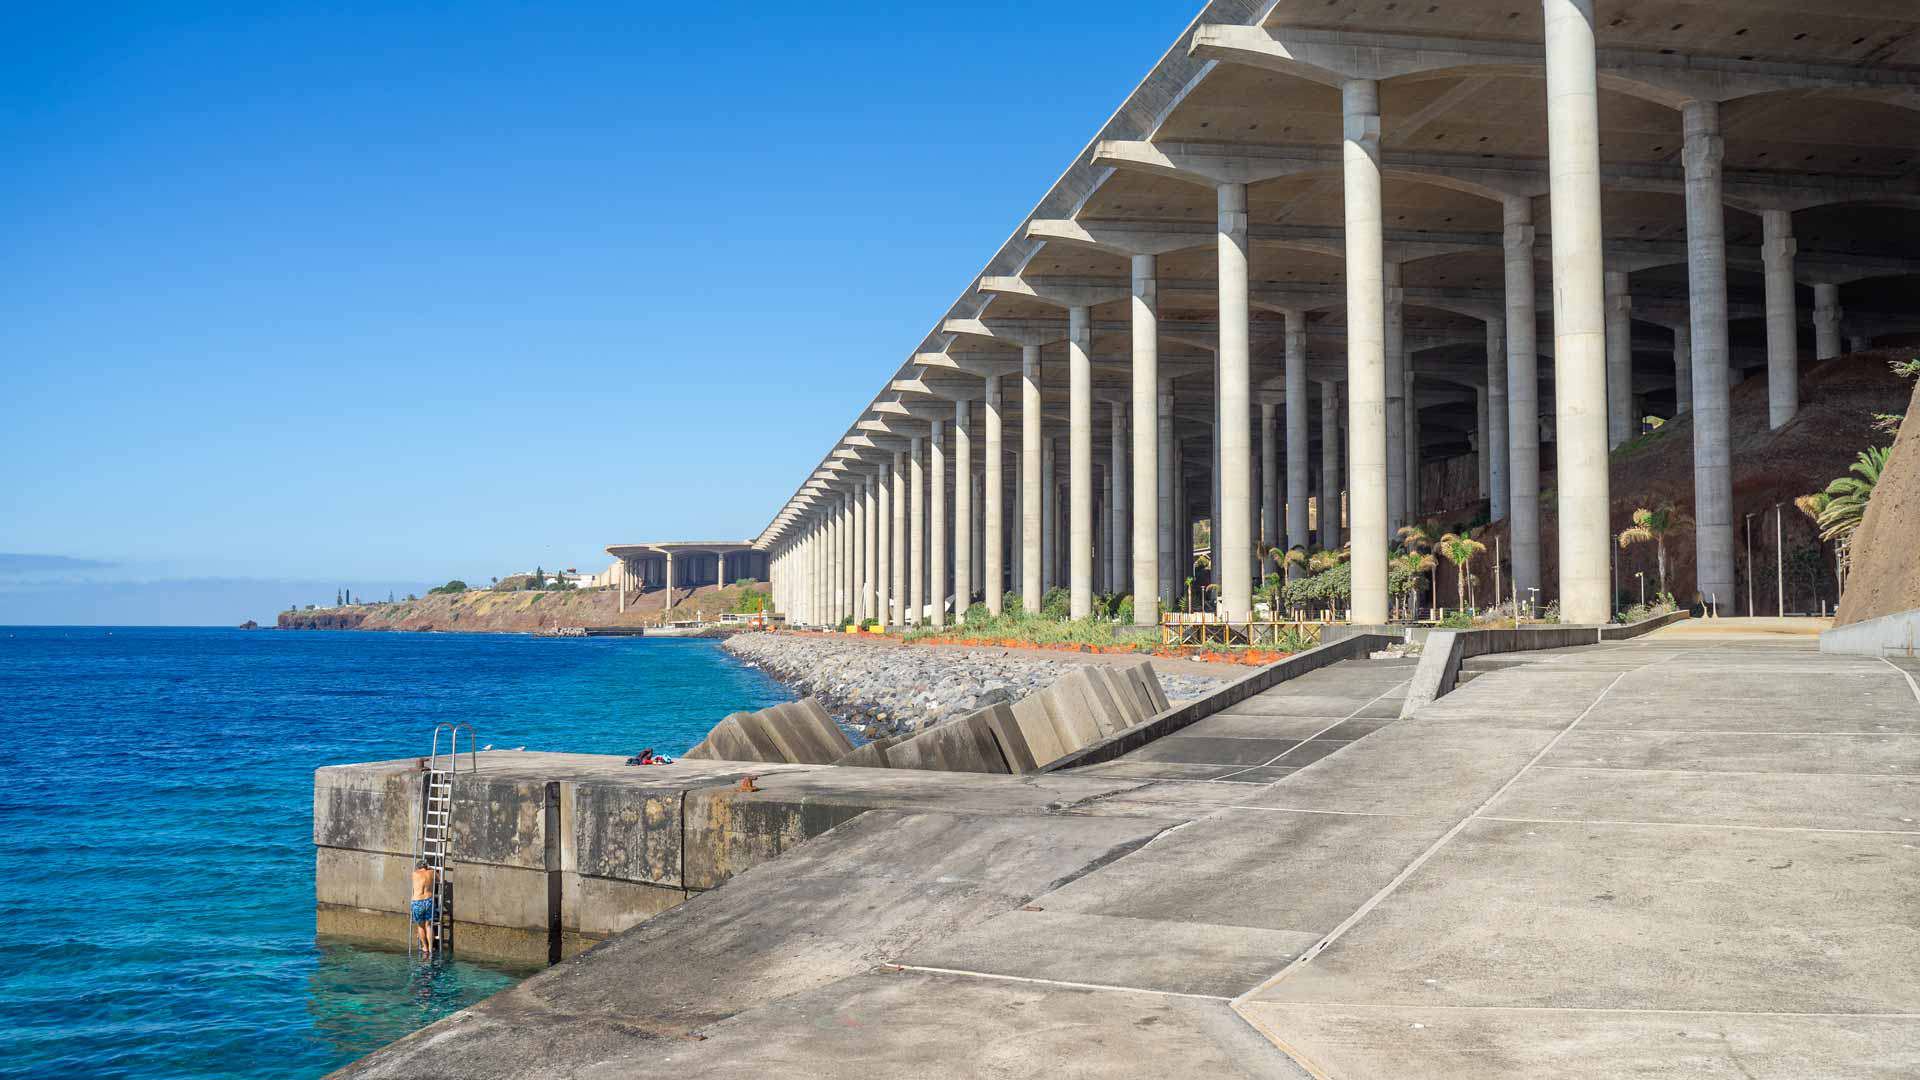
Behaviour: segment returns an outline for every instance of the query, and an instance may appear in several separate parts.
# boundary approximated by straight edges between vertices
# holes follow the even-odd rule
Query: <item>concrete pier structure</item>
[[[956,448],[941,575],[989,604],[1010,588],[1034,611],[1051,585],[1066,587],[1072,614],[1089,612],[1095,591],[1133,593],[1136,621],[1185,596],[1195,526],[1204,522],[1220,611],[1243,615],[1273,547],[1351,544],[1355,619],[1385,618],[1385,565],[1398,527],[1425,512],[1452,524],[1482,516],[1503,527],[1501,594],[1599,619],[1612,612],[1608,455],[1638,432],[1642,418],[1692,417],[1701,593],[1730,598],[1734,579],[1727,385],[1737,376],[1765,377],[1775,426],[1796,415],[1802,350],[1824,360],[1876,332],[1912,332],[1920,193],[1910,152],[1920,140],[1913,16],[1854,0],[1820,10],[1828,24],[1716,0],[1683,14],[1654,0],[1596,13],[1586,0],[1497,7],[1319,9],[1210,3],[920,341],[755,542],[769,553],[817,542],[815,525],[847,483],[845,454],[885,454],[957,415],[962,398],[1018,429],[1017,446]],[[1463,458],[1482,502],[1442,507],[1437,465]],[[996,407],[980,380],[1019,375]],[[1545,522],[1551,521],[1559,558],[1541,558]],[[1317,487],[1323,528],[1305,526]],[[1341,396],[1329,423],[1326,386]]]

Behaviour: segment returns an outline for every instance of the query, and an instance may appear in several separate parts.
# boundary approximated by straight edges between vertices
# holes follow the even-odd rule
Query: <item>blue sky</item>
[[[132,4],[15,11],[0,57],[0,363],[0,554],[0,623],[233,623],[349,584],[370,594],[545,565],[602,565],[604,544],[666,536],[751,536],[1193,15],[1188,5],[1053,3],[763,5],[723,14],[690,4]]]

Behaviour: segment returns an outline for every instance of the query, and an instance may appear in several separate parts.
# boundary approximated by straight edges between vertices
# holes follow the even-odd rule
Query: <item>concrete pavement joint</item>
[[[889,967],[901,970],[1048,986],[1107,992],[1127,993],[1230,1003],[1234,1000],[1223,996],[1159,990],[1136,987],[1057,980],[937,967],[897,963],[889,963]]]
[[[1621,672],[1608,683],[1587,707],[1498,789],[1418,856],[1386,885],[1372,896],[1324,937],[1273,976],[1235,998],[1236,1005],[1257,993],[1284,980],[1288,975],[1311,961],[1313,957],[1336,941],[1394,892],[1481,813],[1509,790],[1527,770],[1553,750],[1555,746],[1604,700],[1608,693],[1631,672]]]
[[[1894,664],[1885,657],[1879,658],[1904,678],[1909,688],[1913,693],[1917,703],[1920,703],[1920,684],[1913,678],[1912,674]]]
[[[1920,836],[1920,830],[1862,829],[1856,828],[1822,828],[1807,826],[1772,826],[1710,822],[1671,822],[1592,818],[1546,818],[1487,815],[1477,818],[1483,821],[1528,824],[1563,824],[1637,826],[1677,828],[1704,828],[1772,832],[1903,836]]]
[[[1345,723],[1358,718],[1359,714],[1378,702],[1410,684],[1411,678],[1397,683],[1373,698],[1368,700],[1352,712],[1327,726],[1270,760],[1215,779],[1220,780],[1228,780],[1233,776],[1252,769],[1274,766],[1289,754],[1298,750],[1300,746],[1312,741],[1320,739],[1330,731]]]

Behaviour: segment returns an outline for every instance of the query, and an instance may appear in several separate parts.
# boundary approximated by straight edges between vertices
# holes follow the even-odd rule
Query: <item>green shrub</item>
[[[1470,629],[1475,625],[1473,616],[1468,612],[1456,609],[1445,614],[1439,624],[1442,629]]]
[[[1135,608],[1133,596],[1129,594],[1121,598],[1117,607],[1115,617],[1117,622],[1130,626],[1134,621],[1135,615]]]
[[[985,604],[981,602],[975,602],[967,608],[964,617],[966,624],[971,625],[984,623],[991,618],[990,612]]]
[[[1071,613],[1071,598],[1068,589],[1057,586],[1046,591],[1043,595],[1040,614],[1045,617],[1056,619],[1068,619]]]
[[[429,595],[440,594],[457,594],[467,592],[469,587],[465,582],[454,578],[444,585],[429,590]]]

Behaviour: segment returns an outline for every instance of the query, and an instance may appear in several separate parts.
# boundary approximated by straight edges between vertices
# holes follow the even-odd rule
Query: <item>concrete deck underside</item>
[[[1315,672],[1086,774],[1140,783],[1102,796],[993,813],[877,809],[589,952],[348,1067],[350,1076],[896,1076],[1761,1077],[1906,1077],[1920,1073],[1920,905],[1910,889],[1920,867],[1920,663],[1818,655],[1809,642],[1715,639],[1692,632],[1547,653],[1476,679],[1405,720],[1394,719],[1410,666],[1362,660]]]

